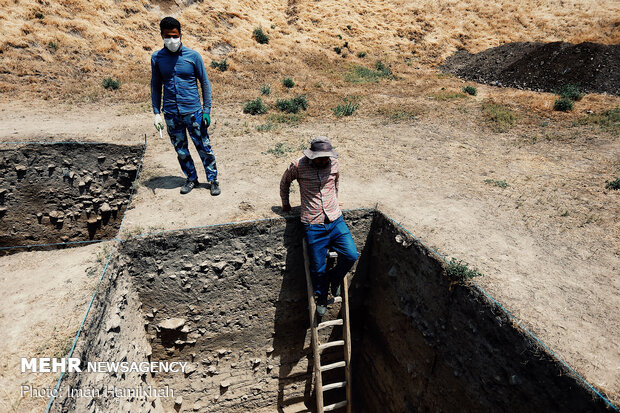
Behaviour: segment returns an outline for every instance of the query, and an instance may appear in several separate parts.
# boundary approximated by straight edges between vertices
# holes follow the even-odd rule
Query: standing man
[[[168,133],[177,153],[180,165],[187,179],[180,190],[181,194],[187,194],[199,183],[195,166],[189,151],[186,131],[188,132],[198,152],[204,166],[207,180],[210,184],[210,194],[215,196],[221,193],[218,181],[215,157],[210,145],[207,129],[211,122],[210,116],[211,104],[211,86],[200,54],[181,43],[181,24],[173,17],[166,17],[160,21],[160,31],[165,47],[153,53],[151,60],[151,94],[155,126],[159,131],[165,126],[160,113],[163,85],[163,113]],[[203,102],[202,106],[196,81],[201,83]]]
[[[303,151],[304,156],[292,162],[281,178],[280,191],[283,212],[290,211],[289,192],[291,182],[296,179],[299,183],[301,200],[301,220],[304,225],[310,263],[310,269],[318,315],[323,316],[327,309],[327,299],[329,284],[331,283],[332,296],[339,296],[342,280],[358,258],[358,253],[350,232],[343,218],[338,201],[338,193],[339,173],[337,155],[327,137],[317,137],[311,143],[310,148]],[[326,260],[329,247],[338,253],[337,265],[326,273]]]

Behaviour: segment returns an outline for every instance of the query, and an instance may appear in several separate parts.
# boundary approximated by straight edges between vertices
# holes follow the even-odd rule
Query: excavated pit
[[[184,373],[69,373],[62,382],[61,390],[51,409],[56,412],[158,412],[191,411],[195,412],[300,411],[305,407],[314,411],[311,350],[301,239],[303,231],[298,218],[284,218],[169,232],[133,238],[123,243],[111,262],[73,356],[87,361],[187,361],[189,370]],[[352,342],[353,412],[607,412],[604,401],[596,396],[530,336],[515,326],[501,309],[474,286],[450,283],[442,260],[379,211],[357,210],[344,213],[360,253],[359,261],[349,275]],[[167,389],[175,393],[107,395],[105,389]],[[67,396],[67,389],[98,389],[103,396],[96,398]],[[343,394],[327,394],[326,402],[339,401]],[[339,354],[334,353],[321,357],[324,365]],[[336,370],[325,382],[340,379]],[[324,334],[340,338],[339,329]],[[335,317],[335,306],[327,317]]]
[[[0,184],[0,248],[0,255],[24,250],[10,247],[66,243],[115,238],[131,194],[132,184],[135,180],[143,147],[101,144],[60,143],[56,144],[31,144],[18,147],[0,149],[0,173],[2,177]]]

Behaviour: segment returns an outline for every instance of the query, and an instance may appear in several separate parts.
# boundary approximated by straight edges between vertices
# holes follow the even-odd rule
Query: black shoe
[[[335,284],[332,283],[331,286],[331,292],[333,297],[337,297],[341,295],[341,283]]]
[[[181,187],[180,192],[182,194],[186,194],[192,191],[193,188],[198,185],[198,180],[190,181],[192,180],[187,179],[185,184]]]
[[[214,180],[210,182],[210,192],[212,196],[216,196],[220,194],[221,192],[220,186],[218,181],[216,180]]]
[[[326,295],[321,297],[321,296],[316,295],[318,296],[315,296],[316,307],[316,311],[319,316],[322,317],[324,316],[327,310],[327,297]]]

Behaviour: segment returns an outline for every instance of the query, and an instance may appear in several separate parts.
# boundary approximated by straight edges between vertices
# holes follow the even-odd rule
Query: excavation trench
[[[297,217],[167,232],[134,238],[122,243],[110,264],[74,353],[85,366],[88,361],[188,361],[186,372],[67,373],[51,411],[211,412],[294,411],[314,410],[310,337],[301,243],[302,227]],[[530,336],[514,325],[502,309],[472,285],[452,284],[446,277],[443,261],[383,214],[370,210],[357,210],[344,213],[361,255],[351,274],[350,301],[352,341],[353,412],[589,412],[606,411],[603,400],[594,396],[583,382],[578,380]],[[100,397],[69,396],[67,390],[99,390]],[[342,400],[343,394],[327,394],[326,402]],[[341,379],[336,369],[324,382]],[[324,332],[333,338],[340,337],[340,330]],[[149,390],[144,394],[123,390],[139,388]],[[326,354],[323,365],[338,354]]]
[[[60,143],[56,144],[32,144],[0,149],[0,173],[2,177],[0,184],[0,255],[25,250],[17,246],[35,246],[39,249],[51,247],[46,244],[60,244],[52,248],[63,247],[75,242],[114,238],[118,232],[122,217],[129,202],[132,186],[137,174],[143,147],[105,144]]]

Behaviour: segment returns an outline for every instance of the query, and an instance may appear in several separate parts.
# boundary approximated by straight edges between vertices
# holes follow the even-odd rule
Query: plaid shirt
[[[293,180],[297,179],[300,188],[301,204],[301,221],[305,224],[325,224],[325,216],[332,222],[342,215],[338,202],[338,191],[339,173],[338,160],[330,157],[330,166],[323,168],[315,168],[308,157],[304,156],[292,162],[283,175],[280,184],[280,194],[283,205],[290,205],[289,198],[290,185]]]

